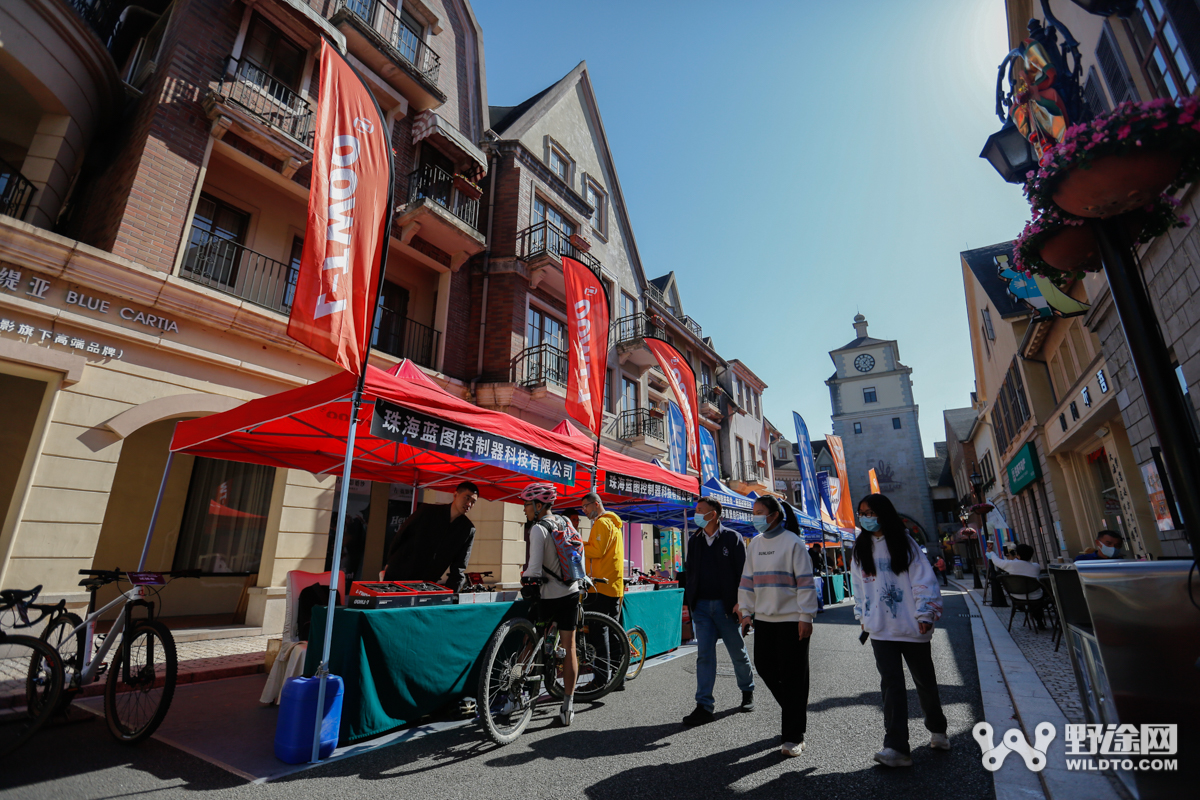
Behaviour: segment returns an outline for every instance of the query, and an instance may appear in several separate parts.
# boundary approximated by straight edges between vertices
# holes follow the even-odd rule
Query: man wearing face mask
[[[587,574],[592,577],[604,579],[607,583],[599,583],[589,592],[584,609],[601,613],[620,621],[620,610],[623,593],[623,562],[622,520],[614,512],[606,511],[599,495],[594,492],[590,492],[582,498],[582,510],[591,522],[591,530],[584,547]],[[594,682],[604,685],[608,679],[608,675],[595,675]],[[601,644],[607,654],[610,644],[606,635]],[[614,689],[619,692],[624,689],[623,683]]]
[[[717,498],[705,496],[697,502],[693,520],[697,530],[688,541],[686,572],[687,578],[684,600],[689,609],[697,641],[697,685],[695,710],[682,720],[685,725],[694,726],[713,722],[715,704],[713,693],[716,676],[716,644],[719,637],[723,641],[731,659],[742,698],[741,709],[748,712],[754,709],[754,680],[749,658],[737,621],[737,594],[746,555],[745,543],[739,533],[721,525],[722,505]]]
[[[1081,561],[1116,559],[1122,558],[1121,550],[1123,541],[1119,534],[1108,530],[1102,530],[1096,535],[1095,542],[1096,548],[1095,552],[1082,554],[1074,558],[1075,563]]]

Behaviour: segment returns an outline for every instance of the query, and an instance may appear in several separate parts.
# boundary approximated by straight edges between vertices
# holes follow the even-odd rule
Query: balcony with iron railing
[[[236,73],[231,77],[226,76],[219,91],[231,102],[241,107],[269,126],[279,130],[311,149],[313,144],[315,125],[315,116],[309,102],[265,70],[243,58],[238,65]]]
[[[689,316],[685,314],[677,315],[677,319],[683,324],[685,328],[693,334],[697,339],[703,339],[702,327]]]
[[[188,245],[180,275],[184,278],[277,312],[289,313],[294,296],[298,270],[294,267],[256,252],[234,241],[200,231],[193,231],[193,239]]]
[[[479,230],[479,198],[469,196],[455,184],[460,179],[437,166],[425,164],[409,176],[408,203],[413,203],[422,199],[428,199],[442,207],[477,231]]]
[[[511,381],[525,388],[554,384],[565,389],[568,378],[568,356],[566,352],[549,343],[544,343],[524,348],[511,362]]]
[[[610,341],[613,346],[640,346],[646,337],[658,337],[662,335],[661,317],[656,314],[644,312],[637,312],[613,320],[610,326]]]
[[[639,408],[620,412],[616,421],[616,437],[628,441],[651,440],[660,444],[665,442],[665,427],[663,418],[652,414],[649,409]]]
[[[589,268],[599,277],[601,276],[601,261],[571,242],[571,236],[549,221],[543,220],[517,233],[517,254],[519,258],[531,264],[541,259],[548,258],[561,266],[561,257],[565,256],[575,259]]]
[[[0,158],[0,214],[23,220],[29,208],[36,190],[32,183],[21,174],[19,170]]]
[[[699,402],[703,405],[707,405],[719,409],[720,403],[720,390],[713,386],[702,384],[698,388],[698,396]]]
[[[441,334],[434,328],[401,316],[393,310],[381,307],[377,311],[377,323],[371,346],[380,351],[404,359],[408,359],[419,365],[435,369]]]
[[[744,482],[749,483],[762,482],[766,477],[766,470],[755,461],[743,461],[738,463],[738,479]]]

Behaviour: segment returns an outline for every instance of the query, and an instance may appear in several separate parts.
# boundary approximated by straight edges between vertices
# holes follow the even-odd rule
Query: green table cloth
[[[528,616],[528,603],[509,602],[368,610],[339,608],[335,611],[329,670],[345,681],[339,742],[345,745],[414,723],[450,702],[476,695],[482,653],[496,628],[507,618]],[[680,646],[683,589],[628,594],[625,627],[641,626],[647,633],[649,655],[655,655]],[[326,619],[324,606],[313,610],[310,644],[306,654],[305,675],[313,675],[319,663]]]
[[[680,647],[682,631],[682,610],[684,589],[657,589],[653,591],[628,593],[624,594],[622,625],[627,630],[640,626],[647,635],[647,657],[658,655]]]

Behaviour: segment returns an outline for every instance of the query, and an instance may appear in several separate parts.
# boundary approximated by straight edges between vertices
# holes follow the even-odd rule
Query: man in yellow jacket
[[[594,492],[589,492],[582,499],[582,510],[591,522],[591,532],[584,546],[587,574],[593,578],[603,578],[607,583],[598,583],[589,595],[585,604],[585,610],[599,612],[620,621],[621,605],[624,589],[624,559],[622,535],[622,522],[617,514],[605,510],[600,496]],[[607,675],[597,675],[593,681],[607,681]],[[603,645],[606,654],[609,644],[606,639]],[[622,684],[616,690],[624,690]]]

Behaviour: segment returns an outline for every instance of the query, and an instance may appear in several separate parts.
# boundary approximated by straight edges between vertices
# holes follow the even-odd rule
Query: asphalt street
[[[983,715],[967,607],[961,594],[946,594],[946,613],[933,639],[934,659],[954,749],[949,754],[930,750],[914,689],[909,691],[914,767],[895,771],[873,764],[870,756],[882,746],[883,725],[878,681],[870,646],[858,644],[859,629],[848,606],[819,615],[810,652],[812,676],[806,752],[791,760],[778,753],[780,711],[764,687],[760,687],[756,712],[739,712],[740,697],[724,647],[718,646],[717,721],[691,730],[679,722],[694,707],[695,655],[689,655],[645,670],[637,681],[599,703],[581,706],[569,730],[557,724],[554,705],[543,705],[523,737],[508,747],[495,747],[478,727],[457,728],[309,770],[258,786],[156,740],[131,749],[113,741],[101,720],[61,724],[42,734],[0,769],[0,798],[43,798],[194,797],[197,792],[213,797],[295,798],[306,797],[496,800],[540,798],[717,798],[749,795],[758,798],[961,798],[973,800],[993,796],[992,776],[984,770],[970,729]]]

